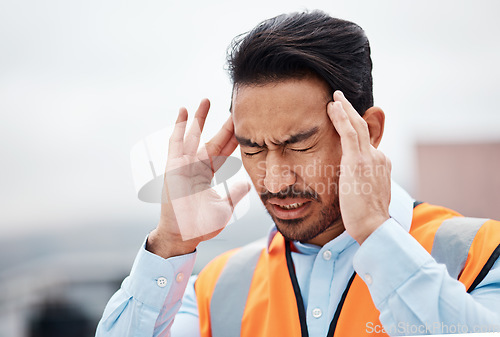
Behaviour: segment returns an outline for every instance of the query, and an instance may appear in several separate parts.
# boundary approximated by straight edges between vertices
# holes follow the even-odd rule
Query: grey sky
[[[393,161],[395,179],[411,191],[414,187],[413,148],[416,141],[463,141],[500,140],[500,119],[497,109],[500,49],[498,42],[500,2],[492,1],[351,1],[256,1],[246,2],[224,1],[54,1],[17,0],[0,2],[0,187],[0,236],[19,235],[28,231],[50,231],[67,226],[97,226],[132,218],[151,222],[152,227],[159,211],[159,206],[138,202],[132,178],[129,155],[132,146],[146,136],[173,123],[178,107],[185,105],[191,111],[204,96],[213,101],[206,132],[210,136],[227,117],[231,85],[223,68],[226,47],[234,36],[251,28],[261,20],[283,12],[319,8],[335,16],[355,21],[365,29],[371,41],[374,70],[375,102],[387,113],[386,134],[381,146]]]

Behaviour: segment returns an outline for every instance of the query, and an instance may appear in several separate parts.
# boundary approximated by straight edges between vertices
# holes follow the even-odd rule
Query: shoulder
[[[451,277],[457,278],[465,284],[470,292],[482,280],[500,254],[500,222],[495,220],[472,217],[465,217],[458,213],[445,207],[422,203],[414,208],[411,233],[434,258],[437,262],[445,264]]]
[[[417,226],[422,226],[427,225],[431,223],[438,223],[450,218],[463,216],[461,214],[451,209],[441,206],[429,204],[426,201],[415,206],[413,210],[412,225],[412,229]]]
[[[223,272],[227,272],[229,268],[231,273],[236,273],[240,270],[248,267],[248,265],[257,259],[266,246],[266,240],[263,238],[252,242],[242,247],[230,250],[216,257],[203,268],[199,275],[195,285],[196,292],[212,293],[219,278]]]
[[[211,293],[213,290],[218,279],[228,260],[237,252],[242,248],[236,248],[223,253],[219,255],[209,262],[201,271],[198,276],[196,281],[195,286],[196,293]]]

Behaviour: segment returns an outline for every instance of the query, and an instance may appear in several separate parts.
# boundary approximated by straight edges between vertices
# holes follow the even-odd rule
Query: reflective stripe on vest
[[[246,304],[252,278],[261,253],[267,242],[265,237],[245,246],[229,258],[216,284],[210,305],[210,311],[218,313],[215,315],[211,315],[211,326],[213,336],[227,337],[240,336],[242,318]]]
[[[456,217],[444,221],[437,231],[433,243],[431,254],[436,261],[446,265],[448,273],[452,278],[457,279],[460,273],[463,269],[468,256],[468,253],[474,238],[481,226],[489,219],[461,217]]]
[[[293,292],[286,269],[281,267],[284,262],[284,240],[278,233],[266,252],[266,241],[256,242],[242,248],[232,255],[228,254],[216,259],[212,267],[201,273],[195,286],[197,294],[202,336],[254,336],[256,329],[258,335],[274,336],[282,330],[288,336],[300,336],[300,325]],[[453,211],[440,207],[425,204],[416,208],[410,232],[435,259],[439,263],[445,264],[450,275],[464,283],[469,292],[484,278],[500,253],[500,222],[483,219],[463,218]],[[340,316],[334,336],[357,335],[365,335],[364,327],[366,322],[378,323],[378,312],[374,306],[367,287],[359,277],[355,277]],[[270,270],[262,269],[261,263],[272,266]],[[276,308],[287,308],[285,316],[281,314],[282,310]],[[360,326],[355,332],[351,329],[355,326]],[[276,311],[281,313],[278,316],[271,314]],[[272,274],[272,278],[265,277]]]

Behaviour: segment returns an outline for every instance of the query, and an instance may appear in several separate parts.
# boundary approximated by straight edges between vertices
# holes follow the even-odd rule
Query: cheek
[[[334,166],[335,172],[339,167],[341,161],[342,153],[340,139],[336,138],[331,141],[324,144],[321,151],[319,155],[326,166],[330,167]],[[329,170],[332,171],[332,169]]]
[[[253,159],[246,158],[244,154],[242,154],[242,162],[244,167],[251,179],[254,186],[258,189],[264,187],[263,181],[265,177],[266,168],[265,161],[252,158]]]
[[[305,155],[300,155],[301,157],[296,160],[297,164],[293,167],[299,168],[295,172],[306,180],[322,180],[326,178],[336,176],[339,168],[341,155],[337,153],[335,148],[323,147],[309,156]]]
[[[322,150],[315,153],[315,155],[305,160],[303,165],[301,165],[300,170],[296,172],[301,178],[305,185],[313,189],[317,194],[322,195],[323,200],[329,200],[330,195],[334,196],[337,190],[340,160],[341,156],[337,152],[335,148],[322,148]]]

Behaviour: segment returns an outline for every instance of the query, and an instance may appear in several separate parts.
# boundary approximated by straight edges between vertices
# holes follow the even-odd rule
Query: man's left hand
[[[338,189],[341,214],[346,231],[360,244],[372,233],[390,217],[388,210],[390,201],[391,181],[390,177],[391,165],[390,160],[379,150],[374,147],[371,142],[368,124],[358,113],[340,91],[336,91],[333,96],[334,101],[328,104],[327,112],[335,128],[340,136],[342,151],[341,164]]]

